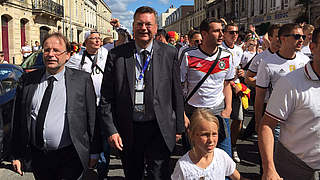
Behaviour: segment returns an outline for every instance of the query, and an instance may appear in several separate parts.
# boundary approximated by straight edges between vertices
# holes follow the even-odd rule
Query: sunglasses
[[[199,44],[201,43],[201,40],[195,40],[196,43]]]
[[[239,31],[227,31],[225,32],[229,32],[228,33],[233,35],[234,34],[239,34]]]
[[[296,34],[288,34],[283,36],[287,37],[291,36],[294,37],[295,40],[298,40],[302,38],[304,41],[306,39],[306,35]]]

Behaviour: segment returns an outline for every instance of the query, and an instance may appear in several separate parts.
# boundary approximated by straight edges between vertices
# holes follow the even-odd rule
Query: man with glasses
[[[103,75],[108,53],[108,50],[100,45],[101,41],[100,34],[95,31],[87,31],[85,34],[85,38],[84,45],[86,48],[85,50],[73,55],[70,59],[66,64],[67,67],[73,68],[87,72],[91,74],[91,76],[95,90],[95,92],[97,99],[97,105],[99,104],[100,96],[100,92]],[[110,148],[107,142],[107,138],[105,134],[102,134],[103,140],[103,154],[102,152],[100,158],[97,169],[100,179],[106,178],[108,173],[108,169],[110,160],[109,156],[110,152]],[[103,133],[105,132],[100,132]]]
[[[235,83],[240,83],[240,79],[238,78],[243,78],[244,76],[244,71],[240,66],[241,59],[243,55],[243,51],[241,47],[236,45],[236,42],[238,38],[239,32],[238,26],[234,23],[230,23],[225,26],[224,33],[224,41],[221,46],[229,51],[230,51],[233,57],[233,65],[235,69],[236,74],[232,84],[233,84],[232,89],[233,87],[232,96],[232,110],[231,117],[232,121],[231,126],[231,136],[232,154],[233,160],[236,162],[240,162],[240,159],[237,152],[236,145],[237,140],[242,127],[243,115],[241,96],[237,95],[239,94],[237,89]]]
[[[25,74],[21,78],[21,84],[17,87],[15,108],[12,133],[12,153],[14,157],[13,166],[20,175],[23,175],[21,162],[26,156],[30,148],[31,153],[33,174],[36,179],[81,179],[82,175],[95,165],[98,159],[96,158],[100,152],[100,145],[98,128],[99,123],[96,119],[96,98],[91,77],[88,73],[65,67],[65,63],[70,57],[71,47],[66,37],[58,33],[53,33],[45,38],[43,44],[43,58],[45,67],[41,69]]]
[[[255,107],[255,111],[256,129],[258,130],[264,111],[266,103],[265,99],[270,99],[266,95],[267,90],[270,96],[272,93],[273,88],[280,77],[284,76],[290,72],[302,67],[309,62],[309,58],[305,55],[299,51],[301,50],[303,42],[306,37],[303,33],[302,28],[298,24],[290,23],[291,24],[286,24],[280,27],[278,34],[279,39],[280,43],[280,49],[275,53],[267,58],[264,58],[260,63],[258,69],[256,81],[256,90]],[[275,129],[275,137],[277,141],[280,131],[279,126]]]
[[[320,30],[319,28],[314,31],[310,45],[310,49],[313,55],[313,60],[309,62],[304,66],[294,71],[279,79],[276,84],[267,106],[266,111],[262,120],[259,134],[260,138],[259,143],[260,152],[262,157],[264,173],[261,180],[272,179],[299,179],[310,180],[319,179],[320,175],[319,171],[320,167],[320,117],[319,113],[320,101],[320,37]],[[281,129],[281,134],[276,148],[274,148],[274,139],[273,131],[278,123],[280,123]]]
[[[103,122],[101,128],[107,134],[110,145],[120,151],[120,154],[126,179],[134,180],[138,180],[142,179],[144,172],[144,162],[146,158],[148,162],[148,168],[151,169],[148,179],[170,179],[169,168],[169,161],[170,155],[176,143],[176,139],[179,139],[184,131],[183,104],[183,98],[181,90],[179,71],[177,60],[177,49],[169,46],[154,39],[157,29],[157,17],[156,12],[153,8],[146,6],[142,6],[137,9],[133,17],[133,29],[135,40],[114,48],[109,52],[102,84],[101,89],[101,97],[99,109],[99,117]]]

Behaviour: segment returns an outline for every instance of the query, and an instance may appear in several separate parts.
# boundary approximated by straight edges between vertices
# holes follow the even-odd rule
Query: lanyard
[[[149,64],[151,57],[151,55],[148,55],[148,56],[141,72],[140,73],[139,77],[138,78],[139,81],[141,81],[144,76],[144,74]],[[137,60],[138,57],[138,55],[140,60],[140,56],[138,54],[137,52],[135,55]],[[140,63],[138,61],[139,66],[141,67]]]

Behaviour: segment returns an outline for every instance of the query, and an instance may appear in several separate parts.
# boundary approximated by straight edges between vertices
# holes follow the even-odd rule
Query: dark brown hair
[[[155,22],[157,25],[157,12],[152,8],[148,6],[142,6],[137,9],[136,10],[133,17],[135,21],[135,19],[137,14],[149,13],[154,14],[155,18]]]
[[[274,35],[274,31],[278,29],[280,29],[281,25],[279,24],[272,24],[268,29],[268,36],[269,36],[273,37]]]
[[[45,37],[42,44],[44,45],[44,44],[46,40],[52,37],[55,37],[61,40],[63,40],[63,42],[64,42],[66,46],[66,50],[67,52],[71,52],[71,45],[67,38],[65,36],[58,32],[54,32],[54,33],[49,34],[46,36]]]
[[[200,27],[200,34],[203,30],[204,31],[208,32],[210,30],[210,26],[208,26],[212,23],[218,23],[222,24],[222,21],[213,17],[205,19],[201,22]]]

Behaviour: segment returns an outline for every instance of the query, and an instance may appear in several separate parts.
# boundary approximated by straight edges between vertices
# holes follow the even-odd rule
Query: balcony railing
[[[48,13],[51,14],[61,17],[63,17],[64,13],[64,7],[61,5],[51,0],[33,0],[32,3],[32,7],[33,11],[37,12],[41,12],[43,11]]]

